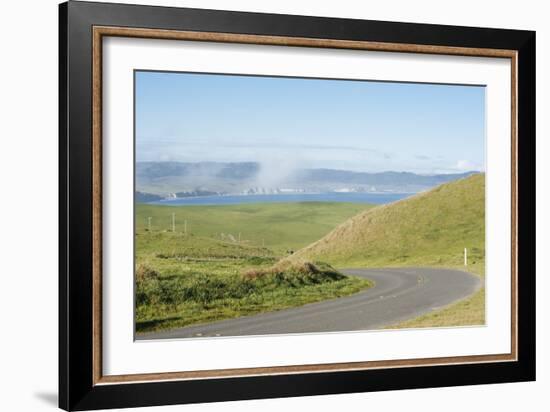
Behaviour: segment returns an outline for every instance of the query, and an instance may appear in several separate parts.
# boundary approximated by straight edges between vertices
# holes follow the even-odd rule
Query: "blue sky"
[[[467,86],[265,77],[137,71],[136,76],[136,161],[208,161],[229,162],[252,161],[271,164],[276,167],[323,168],[376,172],[391,170],[421,173],[449,173],[470,170],[484,170],[485,112],[485,87]]]

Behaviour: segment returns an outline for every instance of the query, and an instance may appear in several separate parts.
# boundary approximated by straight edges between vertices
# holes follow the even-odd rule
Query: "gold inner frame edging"
[[[452,365],[474,363],[490,363],[508,361],[517,361],[518,342],[517,331],[517,250],[518,246],[517,233],[517,195],[518,191],[517,164],[517,52],[513,50],[375,42],[310,38],[169,30],[120,27],[93,26],[92,58],[92,129],[93,219],[92,224],[93,250],[92,254],[93,300],[93,385],[176,380],[207,379],[250,376],[311,373],[423,366]],[[506,58],[511,59],[511,142],[512,146],[511,167],[511,226],[512,232],[511,251],[511,352],[507,354],[482,355],[390,360],[357,362],[245,368],[118,375],[103,375],[102,364],[102,183],[102,42],[104,36],[249,44],[342,49],[427,54]]]

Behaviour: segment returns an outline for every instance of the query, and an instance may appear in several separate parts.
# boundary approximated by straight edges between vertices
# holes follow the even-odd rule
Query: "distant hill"
[[[301,259],[320,260],[341,267],[364,267],[418,265],[433,265],[458,266],[462,264],[464,247],[468,248],[470,264],[480,265],[484,262],[485,216],[485,174],[476,174],[469,177],[441,185],[431,190],[397,202],[373,208],[352,217],[319,240],[295,253],[290,259]]]
[[[162,198],[164,197],[157,195],[148,193],[144,193],[139,191],[136,191],[135,196],[135,201],[139,203],[144,203],[156,201],[164,199]]]
[[[267,166],[253,162],[228,163],[214,162],[136,162],[136,189],[141,192],[166,196],[170,193],[198,193],[202,192],[229,193],[276,193],[281,189],[315,192],[348,191],[369,192],[389,192],[414,193],[426,190],[440,184],[465,177],[475,172],[452,174],[421,175],[408,172],[398,172],[392,171],[377,173],[370,173],[328,169],[305,169],[295,168],[290,170],[280,165]]]
[[[396,172],[392,171],[376,173],[354,172],[350,171],[327,169],[305,169],[298,172],[295,177],[296,181],[319,182],[328,182],[352,184],[360,184],[384,186],[415,185],[420,186],[433,186],[465,177],[474,173],[473,171],[459,174],[447,174],[425,175],[416,174],[409,172]]]

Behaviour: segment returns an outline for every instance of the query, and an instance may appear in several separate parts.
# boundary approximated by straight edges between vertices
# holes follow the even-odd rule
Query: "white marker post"
[[[464,248],[464,266],[468,266],[467,259],[467,248]]]
[[[148,217],[148,231],[151,232],[151,223],[152,217]]]

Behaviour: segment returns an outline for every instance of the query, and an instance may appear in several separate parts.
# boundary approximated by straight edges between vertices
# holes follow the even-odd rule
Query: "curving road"
[[[166,331],[136,335],[137,340],[222,336],[234,336],[342,331],[377,329],[404,320],[416,317],[432,310],[440,308],[474,293],[481,285],[479,277],[459,270],[428,268],[392,268],[390,269],[345,269],[344,273],[370,279],[375,282],[375,286],[365,291],[346,297],[304,305],[299,307],[210,323],[180,328]]]

